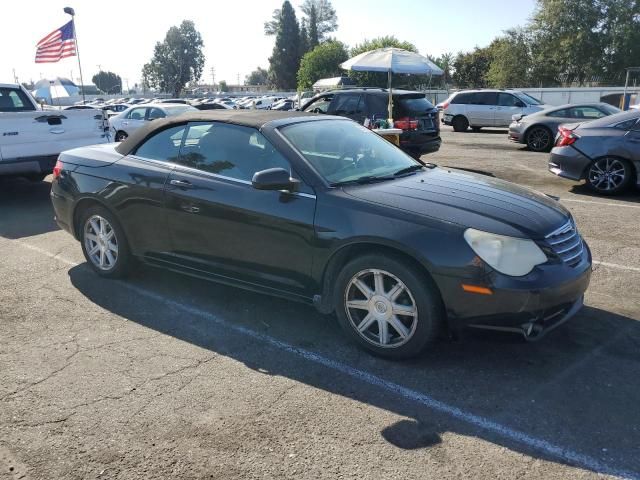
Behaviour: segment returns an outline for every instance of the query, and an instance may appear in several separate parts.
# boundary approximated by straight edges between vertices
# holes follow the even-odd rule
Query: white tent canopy
[[[389,102],[388,111],[389,119],[392,119],[392,102],[391,79],[392,73],[411,74],[416,74],[436,76],[443,75],[443,71],[429,59],[417,53],[393,47],[387,47],[365,52],[354,57],[341,64],[342,69],[357,71],[384,72],[388,73],[388,80]]]

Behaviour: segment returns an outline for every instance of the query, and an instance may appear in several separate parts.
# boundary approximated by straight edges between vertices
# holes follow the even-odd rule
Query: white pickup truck
[[[102,110],[94,109],[66,110],[42,109],[27,90],[21,85],[0,83],[0,176],[23,176],[35,181],[40,181],[51,172],[58,156],[62,151],[82,146],[107,142],[111,141],[106,116]]]

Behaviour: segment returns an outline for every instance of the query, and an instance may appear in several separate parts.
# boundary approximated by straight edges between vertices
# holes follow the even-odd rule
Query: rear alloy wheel
[[[96,206],[90,208],[83,213],[81,223],[81,240],[83,252],[86,259],[95,272],[104,277],[117,278],[124,276],[127,272],[131,262],[131,257],[125,236],[116,218],[107,210],[103,207]]]
[[[553,143],[552,134],[547,128],[541,127],[533,127],[527,135],[527,145],[530,150],[536,152],[546,152],[550,150]]]
[[[122,131],[118,131],[115,136],[115,142],[120,142],[125,140],[128,136],[126,132]]]
[[[457,116],[453,118],[452,123],[453,128],[455,132],[464,132],[468,130],[469,124],[468,120],[463,116]]]
[[[587,176],[587,185],[594,191],[603,195],[614,195],[620,193],[625,190],[631,181],[632,173],[632,167],[626,160],[609,157],[605,157],[595,161],[589,169]]]
[[[395,258],[368,255],[350,262],[339,275],[336,284],[336,312],[341,325],[351,338],[373,353],[390,358],[407,358],[419,354],[427,344],[437,338],[443,319],[441,301],[429,279],[425,279],[421,273]]]

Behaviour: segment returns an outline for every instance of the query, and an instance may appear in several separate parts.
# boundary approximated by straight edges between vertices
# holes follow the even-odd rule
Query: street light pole
[[[78,58],[79,69],[80,75],[80,80],[82,93],[83,103],[84,105],[86,102],[85,95],[83,78],[80,57],[77,34],[75,27],[75,10],[71,7],[64,7],[64,12],[68,14],[72,17],[72,24],[74,36],[76,47],[76,54]]]

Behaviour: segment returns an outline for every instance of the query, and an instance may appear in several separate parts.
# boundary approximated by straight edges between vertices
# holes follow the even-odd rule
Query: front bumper
[[[474,283],[455,277],[434,276],[442,294],[452,329],[467,327],[520,333],[530,340],[540,338],[549,331],[554,329],[574,316],[581,309],[583,296],[589,285],[591,274],[591,254],[586,244],[579,263],[573,267],[560,263],[541,265],[524,277],[514,277],[492,272],[484,278],[482,284],[491,290],[492,295],[485,295],[463,291],[461,283]]]
[[[572,146],[564,146],[562,147],[554,147],[551,152],[548,167],[550,172],[561,177],[577,181],[583,179],[585,171],[592,161]]]
[[[441,122],[446,125],[450,126],[452,121],[453,115],[444,113],[446,114],[442,114]]]

